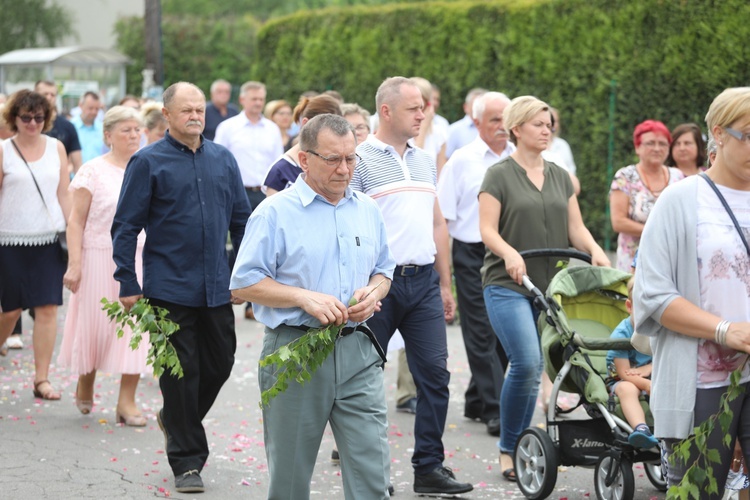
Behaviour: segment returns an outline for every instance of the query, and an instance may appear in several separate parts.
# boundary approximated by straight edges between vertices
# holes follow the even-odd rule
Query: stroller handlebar
[[[585,262],[591,265],[591,255],[574,249],[569,248],[565,249],[561,248],[550,248],[548,249],[534,249],[522,251],[518,253],[525,259],[543,257],[551,257],[574,258]]]
[[[618,339],[586,338],[575,332],[572,337],[572,342],[576,345],[584,349],[601,351],[616,350],[633,350],[634,348],[629,339],[622,338]]]

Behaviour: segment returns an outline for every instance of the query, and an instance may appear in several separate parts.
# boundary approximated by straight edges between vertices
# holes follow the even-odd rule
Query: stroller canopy
[[[607,374],[606,359],[608,347],[601,349],[591,349],[569,346],[576,333],[585,339],[605,344],[613,330],[628,314],[625,304],[627,297],[627,283],[632,275],[612,268],[585,266],[565,268],[553,278],[546,293],[551,307],[549,317],[544,311],[540,316],[538,325],[547,373],[553,381],[568,357],[574,366],[569,377],[561,385],[562,390],[581,394],[590,402],[606,403],[608,395],[604,380]]]

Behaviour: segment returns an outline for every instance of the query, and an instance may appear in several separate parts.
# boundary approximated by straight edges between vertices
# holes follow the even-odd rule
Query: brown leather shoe
[[[251,320],[255,320],[254,312],[253,311],[252,307],[248,307],[245,311],[245,319]]]

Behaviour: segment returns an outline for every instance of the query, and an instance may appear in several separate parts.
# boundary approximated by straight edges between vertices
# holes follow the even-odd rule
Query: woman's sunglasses
[[[46,119],[45,115],[19,115],[18,118],[20,118],[22,122],[27,124],[31,122],[32,118],[37,124],[43,123]]]

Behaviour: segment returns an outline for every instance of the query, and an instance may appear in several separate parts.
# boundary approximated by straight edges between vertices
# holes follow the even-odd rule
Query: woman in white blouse
[[[23,309],[32,308],[35,313],[33,336],[35,367],[33,393],[35,397],[50,400],[60,400],[60,393],[53,388],[48,379],[49,366],[54,348],[57,329],[57,307],[62,304],[62,278],[65,271],[65,260],[56,234],[64,230],[69,210],[67,157],[64,147],[55,139],[42,134],[52,127],[52,110],[43,95],[27,90],[20,90],[10,97],[3,111],[3,118],[15,136],[4,141],[0,150],[0,284],[0,346],[6,341]]]

